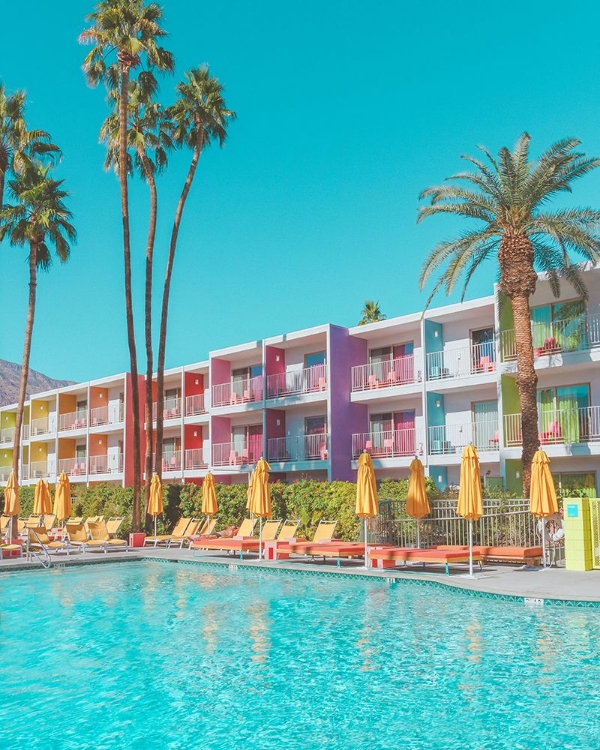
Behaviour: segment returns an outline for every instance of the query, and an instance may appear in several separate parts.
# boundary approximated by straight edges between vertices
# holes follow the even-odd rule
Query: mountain
[[[19,387],[21,371],[21,366],[11,362],[0,359],[0,406],[18,402]],[[30,369],[28,378],[27,397],[32,393],[36,393],[73,384],[76,381],[58,380],[52,379],[41,373]]]

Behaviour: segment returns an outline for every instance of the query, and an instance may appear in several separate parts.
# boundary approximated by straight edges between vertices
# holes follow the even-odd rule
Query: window
[[[493,326],[471,331],[471,346],[472,366],[473,372],[486,372],[495,370],[493,364],[495,360],[494,333]]]
[[[326,352],[317,352],[305,355],[305,367],[308,368],[324,365],[326,364]]]
[[[558,351],[575,351],[587,348],[587,335],[585,301],[581,300],[577,300],[536,307],[531,310],[533,344],[537,356]]]
[[[563,442],[569,444],[585,442],[589,439],[590,430],[589,397],[589,385],[576,385],[574,386],[556,387],[539,390],[537,396],[540,443],[545,444]]]
[[[324,460],[327,458],[326,417],[311,417],[305,418],[305,458],[309,460]]]
[[[497,401],[481,401],[472,403],[473,423],[473,443],[478,450],[497,450],[499,446],[498,413],[498,406]]]

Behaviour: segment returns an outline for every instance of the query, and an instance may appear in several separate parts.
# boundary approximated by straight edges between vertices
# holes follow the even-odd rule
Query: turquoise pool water
[[[600,609],[526,608],[524,604],[471,597],[441,588],[358,579],[146,562],[0,575],[0,748],[256,748],[433,749],[480,749],[600,748]]]

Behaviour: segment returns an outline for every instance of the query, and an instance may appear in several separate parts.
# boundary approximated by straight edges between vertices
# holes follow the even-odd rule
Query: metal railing
[[[48,462],[46,461],[37,461],[30,463],[30,478],[35,479],[41,478],[45,478],[49,477],[52,472]]]
[[[73,458],[59,459],[58,464],[59,473],[64,472],[69,476],[85,476],[87,473],[87,462],[86,457]]]
[[[124,405],[121,403],[117,404],[110,404],[106,406],[92,408],[90,411],[90,426],[100,426],[110,424],[118,424],[123,422],[124,416]]]
[[[24,424],[22,427],[22,439],[25,440],[29,440],[30,432],[30,428],[29,424]]]
[[[322,364],[296,370],[292,370],[267,376],[267,399],[279,398],[288,396],[322,392],[326,391],[327,386],[326,365]]]
[[[89,475],[104,474],[112,474],[123,473],[123,453],[112,453],[108,454],[89,456]]]
[[[313,461],[315,460],[324,461],[328,459],[328,451],[329,435],[324,433],[322,434],[294,436],[269,439],[267,449],[268,461],[281,462]]]
[[[217,384],[212,386],[212,406],[217,407],[228,406],[243,403],[262,401],[263,397],[263,380],[262,375],[251,378],[246,378],[239,380],[233,380],[227,383]]]
[[[538,429],[539,437],[541,445],[556,444],[574,444],[600,441],[600,405],[575,409],[547,410],[538,413]],[[504,437],[506,447],[520,446],[522,442],[522,434],[521,413],[504,415]]]
[[[10,427],[8,428],[4,428],[0,430],[0,444],[9,443],[14,443],[15,427]]]
[[[185,470],[195,470],[207,468],[207,464],[204,459],[202,449],[187,449],[185,452]]]
[[[12,466],[0,466],[0,482],[3,482],[8,481],[9,476],[12,470]]]
[[[164,399],[163,410],[163,420],[169,420],[179,418],[182,416],[181,411],[182,399],[178,397],[170,397]],[[157,416],[157,404],[155,401],[152,406],[152,420],[156,422]]]
[[[534,352],[535,357],[544,356],[554,354],[581,351],[600,346],[600,315],[581,315],[571,320],[558,320],[548,323],[532,322],[531,326]],[[517,355],[515,329],[500,331],[500,352],[502,361],[508,361],[515,360]]]
[[[59,431],[75,430],[85,428],[87,427],[87,412],[79,410],[80,411],[59,414],[58,427]]]
[[[479,344],[475,344],[468,347],[451,349],[426,354],[427,368],[427,380],[432,381],[453,378],[461,378],[479,374],[492,373],[496,371],[495,352],[495,346],[493,342]]]
[[[399,358],[352,367],[351,373],[352,379],[352,391],[362,391],[411,384],[421,382],[422,378],[422,366],[420,357],[413,355],[408,355]]]
[[[30,472],[30,468],[28,464],[23,464],[21,467],[21,476],[22,480],[26,481],[29,480]]]
[[[56,427],[56,422],[55,417],[42,417],[42,418],[31,419],[30,431],[31,436],[37,436],[51,433],[55,431]]]
[[[183,455],[181,450],[168,450],[163,452],[162,459],[162,473],[177,472],[181,472],[182,468],[182,459]],[[153,457],[154,463],[156,460],[156,454]]]
[[[372,457],[380,459],[413,456],[423,453],[423,436],[414,428],[352,434],[352,458],[356,459],[364,451],[370,453]]]
[[[537,519],[529,513],[529,499],[483,499],[483,517],[473,524],[473,544],[485,546],[519,546],[528,547],[541,545],[541,539],[537,531]],[[422,547],[438,545],[468,545],[468,521],[456,515],[457,499],[440,499],[430,501],[431,513],[420,521],[419,528],[420,543]],[[372,542],[383,542],[402,547],[409,547],[416,545],[417,529],[416,520],[406,516],[404,500],[381,500],[379,508],[379,515],[373,519],[369,537]]]
[[[185,398],[185,412],[186,416],[193,416],[206,413],[204,393],[188,396]]]
[[[262,436],[257,436],[254,440],[243,442],[232,442],[216,444],[212,446],[212,464],[215,466],[236,466],[252,464],[258,462],[261,457],[262,451]]]
[[[499,428],[497,419],[488,421],[472,422],[428,427],[428,449],[429,455],[443,455],[460,453],[465,446],[472,444],[479,452],[494,451],[499,451]]]

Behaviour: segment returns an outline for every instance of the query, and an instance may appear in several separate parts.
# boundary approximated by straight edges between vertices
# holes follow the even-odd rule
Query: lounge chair
[[[188,527],[192,519],[188,517],[182,517],[178,521],[171,534],[151,536],[147,536],[144,541],[144,546],[149,546],[151,545],[155,547],[161,542],[173,537],[183,538]]]
[[[291,540],[296,538],[296,532],[300,524],[300,520],[289,521],[291,520],[286,520],[283,524],[277,536],[277,542],[288,542]]]
[[[21,543],[0,543],[0,560],[6,555],[8,557],[14,557],[12,556],[22,557],[23,553],[23,547]]]
[[[421,563],[424,567],[428,564],[444,564],[446,574],[449,574],[449,564],[470,563],[469,548],[455,550],[407,548],[390,547],[381,549],[374,549],[369,552],[368,556],[372,563],[376,563],[373,567],[394,568],[399,561],[403,563],[414,562]],[[479,564],[481,569],[482,555],[474,551],[472,559]]]
[[[8,516],[2,515],[0,518],[0,540],[5,534],[8,535],[11,517],[12,516]]]
[[[168,548],[177,546],[181,549],[185,543],[190,543],[192,537],[196,535],[202,523],[200,519],[192,518],[183,535],[172,535],[160,543],[165,543]]]
[[[337,521],[320,521],[314,534],[312,541],[301,541],[291,542],[287,545],[281,546],[281,552],[289,554],[289,553],[306,554],[303,550],[318,545],[327,544],[332,542],[335,529],[337,525]],[[278,545],[278,551],[280,549]]]
[[[45,527],[48,532],[50,532],[54,527],[54,526],[56,519],[56,515],[54,514],[45,514],[43,522]]]
[[[105,521],[89,522],[89,529],[91,537],[85,544],[85,548],[90,551],[96,551],[100,550],[106,553],[110,550],[123,551],[127,551],[128,547],[125,540],[111,538],[106,525]]]
[[[67,523],[74,524],[78,524],[83,522],[83,517],[69,517],[71,518],[67,519]]]
[[[83,524],[74,524],[66,523],[66,531],[68,540],[72,546],[77,547],[84,551],[89,539],[89,529],[85,527],[90,521],[88,520],[85,525]]]
[[[216,518],[207,518],[202,524],[199,529],[195,534],[186,535],[189,544],[193,543],[201,539],[216,538],[213,534],[214,528],[216,524]]]
[[[75,551],[78,549],[70,545],[68,541],[63,542],[51,540],[45,528],[41,527],[30,527],[28,530],[28,543],[29,549],[35,552],[40,551],[44,551],[49,554],[51,553],[64,552],[69,555],[71,551]]]
[[[474,554],[481,555],[483,562],[508,562],[524,564],[534,566],[539,566],[542,558],[542,546],[527,547],[513,546],[490,546],[474,545],[473,550]],[[439,545],[435,549],[452,551],[459,550],[468,550],[468,546],[450,545]]]
[[[124,521],[124,517],[110,517],[106,523],[107,530],[109,534],[114,539]],[[98,517],[98,521],[104,521],[103,517]]]
[[[233,552],[239,552],[241,560],[245,551],[258,551],[259,547],[259,540],[252,536],[257,519],[251,519],[247,518],[242,522],[235,537],[229,538],[198,539],[190,544],[190,549],[198,550],[202,549],[211,550]],[[279,521],[270,523],[276,523],[278,528],[281,522]],[[266,521],[265,527],[270,522]]]
[[[31,514],[27,519],[24,524],[25,529],[33,528],[37,528],[43,525],[42,516],[38,515]]]

